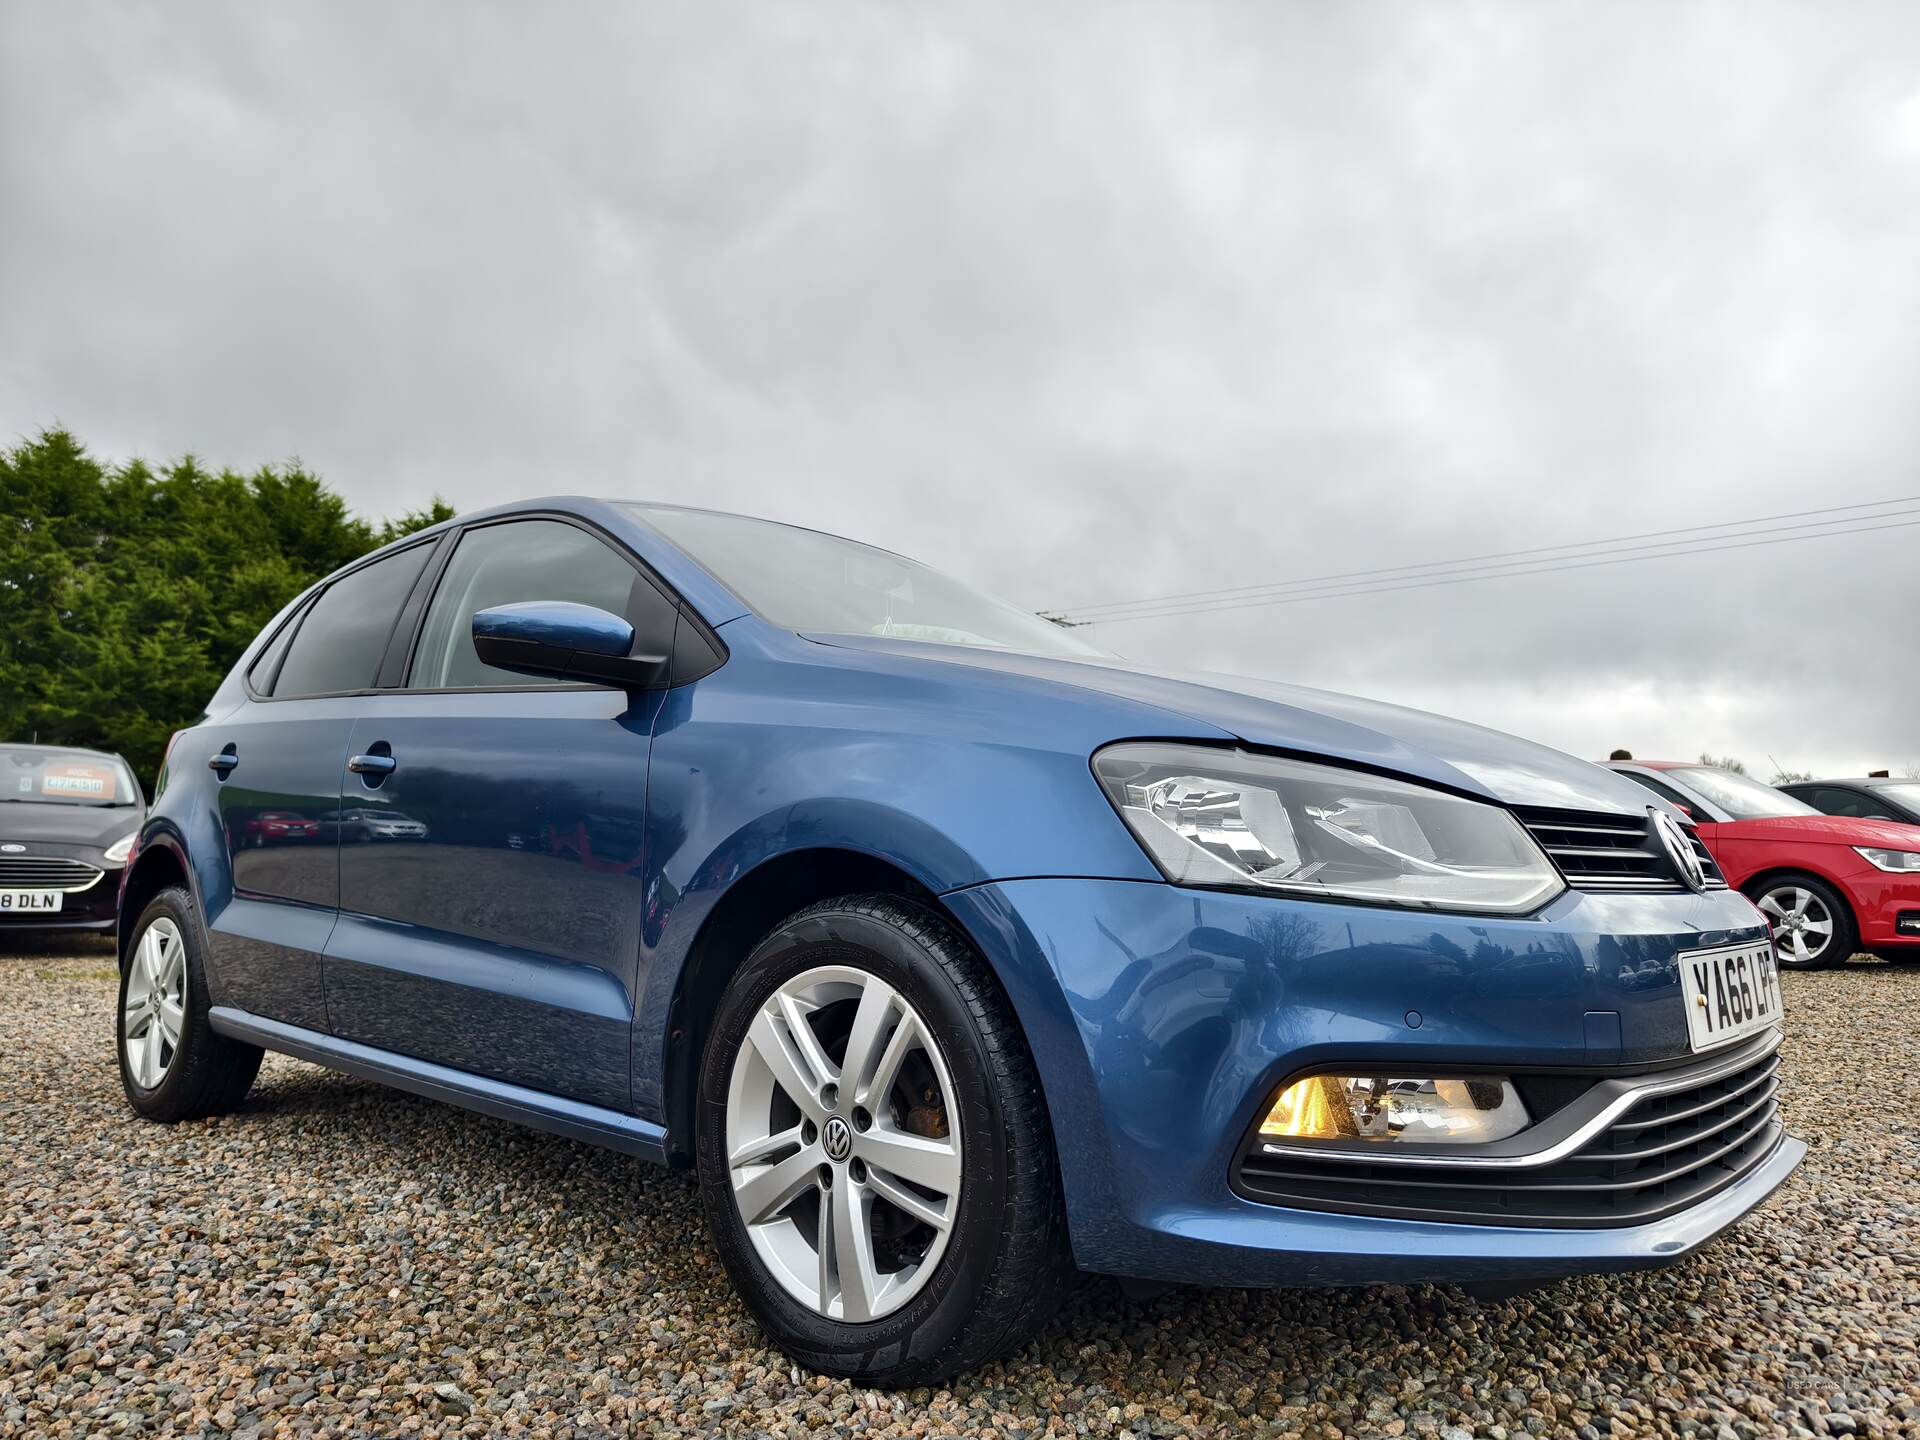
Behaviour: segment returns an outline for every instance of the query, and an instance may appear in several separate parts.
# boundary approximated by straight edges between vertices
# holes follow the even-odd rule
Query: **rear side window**
[[[664,647],[671,647],[676,607],[651,586],[634,566],[592,533],[559,521],[532,519],[478,527],[463,534],[439,581],[423,625],[408,685],[413,688],[466,688],[546,685],[554,682],[491,667],[480,660],[472,641],[472,617],[477,611],[504,604],[533,601],[563,601],[592,606],[633,621],[639,641],[659,641],[664,626]]]
[[[292,638],[272,691],[276,698],[358,691],[373,688],[398,611],[418,578],[432,546],[422,543],[363,567],[330,585],[310,607]]]

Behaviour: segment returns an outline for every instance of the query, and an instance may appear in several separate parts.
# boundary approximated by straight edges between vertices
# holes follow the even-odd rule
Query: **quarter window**
[[[275,673],[292,637],[300,625],[300,614],[290,617],[249,669],[247,678],[255,692],[261,695],[273,694]]]
[[[419,576],[432,544],[419,544],[364,566],[330,585],[309,608],[292,639],[274,685],[274,695],[279,698],[370,690],[374,685],[399,609]]]
[[[595,607],[632,620],[644,651],[651,632],[663,626],[666,644],[671,645],[676,608],[647,582],[636,567],[591,533],[564,522],[535,519],[480,526],[463,534],[432,597],[408,681],[411,688],[474,688],[547,685],[552,681],[495,668],[482,662],[474,649],[471,626],[475,612],[505,604],[533,601],[564,601]]]

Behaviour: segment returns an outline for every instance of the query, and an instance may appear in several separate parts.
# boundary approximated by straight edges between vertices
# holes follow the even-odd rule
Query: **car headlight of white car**
[[[1509,914],[1531,911],[1565,888],[1559,873],[1518,819],[1502,808],[1413,783],[1330,766],[1239,751],[1161,742],[1125,742],[1100,750],[1092,765],[1109,798],[1158,867],[1174,884],[1284,892],[1295,896],[1365,901],[1422,909]]]

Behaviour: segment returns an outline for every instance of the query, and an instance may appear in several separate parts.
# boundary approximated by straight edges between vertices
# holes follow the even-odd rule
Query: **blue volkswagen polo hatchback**
[[[1760,1203],[1801,1159],[1777,1111],[1781,1003],[1767,927],[1675,819],[1625,778],[1545,748],[1433,716],[1279,684],[1142,670],[919,564],[847,540],[750,518],[653,505],[554,498],[457,519],[377,552],[312,588],[269,625],[170,753],[123,887],[118,1055],[127,1098],[141,1116],[172,1122],[239,1106],[267,1049],[696,1172],[716,1245],[745,1302],[778,1344],[807,1365],[885,1385],[934,1381],[1018,1344],[1081,1272],[1222,1285],[1326,1286],[1427,1281],[1493,1287],[1674,1261]]]

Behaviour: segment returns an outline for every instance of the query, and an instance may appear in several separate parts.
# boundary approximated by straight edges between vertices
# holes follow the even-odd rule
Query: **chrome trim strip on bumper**
[[[1783,1031],[1776,1025],[1759,1036],[1736,1042],[1731,1050],[1701,1063],[1651,1075],[1602,1079],[1583,1096],[1532,1129],[1552,1131],[1552,1136],[1541,1148],[1501,1153],[1488,1146],[1469,1154],[1364,1144],[1328,1143],[1305,1145],[1260,1140],[1258,1154],[1350,1163],[1396,1164],[1518,1171],[1548,1165],[1573,1155],[1641,1101],[1713,1083],[1774,1055],[1783,1041]],[[1555,1125],[1573,1111],[1583,1112]],[[1594,1096],[1601,1096],[1596,1109],[1590,1103]],[[1524,1140],[1532,1130],[1513,1139]]]

